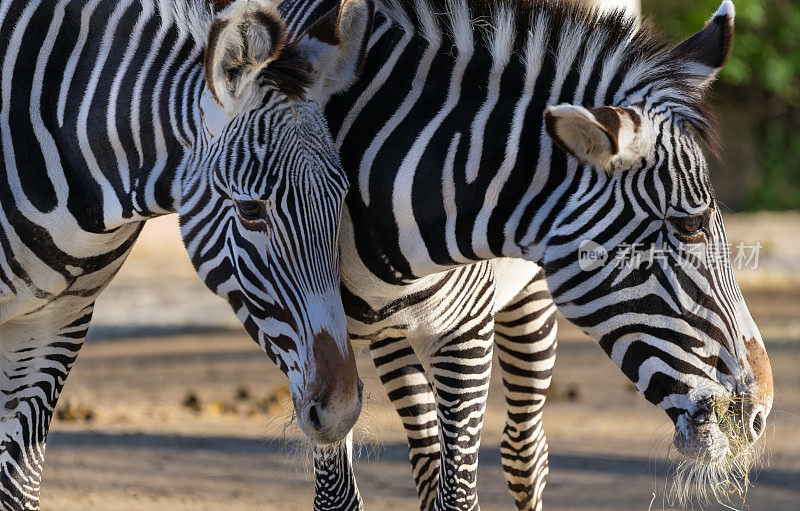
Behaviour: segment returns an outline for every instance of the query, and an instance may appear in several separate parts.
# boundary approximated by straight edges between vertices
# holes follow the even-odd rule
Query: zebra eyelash
[[[697,243],[706,239],[709,234],[709,228],[712,211],[709,209],[699,214],[680,216],[671,216],[666,218],[675,230],[676,236],[684,242],[691,243]]]
[[[234,200],[234,202],[237,213],[242,220],[251,222],[263,220],[266,218],[266,206],[264,202],[265,201],[248,199],[241,200]]]

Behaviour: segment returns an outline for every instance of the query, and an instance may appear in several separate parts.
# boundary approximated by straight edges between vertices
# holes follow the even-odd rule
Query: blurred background
[[[714,84],[712,102],[718,115],[725,151],[723,161],[712,166],[712,176],[719,198],[733,211],[783,210],[800,208],[800,3],[796,0],[736,0],[735,42],[731,59],[719,74],[719,80]],[[680,40],[695,32],[719,6],[720,0],[641,0],[642,11],[673,40]]]
[[[313,491],[310,457],[292,420],[285,378],[243,331],[226,304],[207,291],[194,272],[180,243],[175,216],[150,221],[123,270],[98,302],[94,323],[61,397],[49,439],[42,494],[42,510],[311,510]],[[727,212],[726,223],[731,246],[758,247],[757,260],[744,261],[735,272],[764,338],[775,370],[776,399],[765,436],[766,461],[745,496],[733,496],[732,509],[796,511],[800,505],[800,199],[800,3],[788,0],[737,0],[737,37],[732,58],[713,90],[724,143],[723,159],[712,167],[714,184]],[[564,320],[560,321],[558,362],[545,414],[545,426],[551,446],[551,472],[544,499],[547,510],[673,510],[668,501],[672,425],[664,414],[643,400],[597,346]],[[366,384],[366,404],[355,433],[359,443],[356,471],[367,509],[415,510],[416,502],[402,430],[367,356],[361,355],[358,368]],[[483,510],[513,509],[501,473],[498,447],[504,418],[502,391],[497,377],[492,384],[480,458],[479,493]],[[642,10],[675,41],[694,33],[718,6],[718,0],[642,0]],[[703,509],[729,509],[713,502]]]

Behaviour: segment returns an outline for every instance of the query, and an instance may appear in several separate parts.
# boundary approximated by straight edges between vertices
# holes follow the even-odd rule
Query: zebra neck
[[[579,81],[585,79],[559,63],[557,56],[546,48],[555,45],[548,30],[543,30],[524,60],[516,57],[497,58],[492,49],[468,44],[454,51],[452,41],[413,34],[380,23],[376,29],[362,76],[347,95],[333,98],[326,110],[352,185],[348,200],[357,246],[367,267],[386,281],[413,279],[461,265],[499,257],[524,257],[538,262],[542,256],[542,241],[553,215],[563,211],[566,197],[561,194],[577,167],[568,165],[565,154],[553,150],[552,142],[544,135],[542,113],[549,104],[582,99],[596,90],[575,91]]]

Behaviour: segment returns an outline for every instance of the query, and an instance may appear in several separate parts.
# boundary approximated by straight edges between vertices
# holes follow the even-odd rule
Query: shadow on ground
[[[74,447],[89,446],[96,448],[107,447],[113,449],[138,448],[221,452],[231,456],[239,454],[271,456],[284,456],[291,449],[283,439],[272,438],[256,439],[225,436],[187,436],[148,434],[114,434],[83,432],[60,432],[52,432],[48,440],[48,447],[67,446]],[[663,476],[670,470],[668,462],[660,459],[649,459],[638,457],[552,454],[549,455],[551,470],[562,471],[595,472],[606,474],[629,475],[653,474]],[[793,490],[800,488],[800,472],[761,469],[754,478],[757,485],[767,485]],[[357,461],[378,462],[406,462],[408,454],[406,444],[382,444],[374,449],[368,449],[370,454]],[[479,454],[481,466],[493,465],[499,467],[501,462],[499,451],[493,447],[482,447]]]

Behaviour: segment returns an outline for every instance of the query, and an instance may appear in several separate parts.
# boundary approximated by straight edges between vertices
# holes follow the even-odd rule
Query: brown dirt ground
[[[194,274],[177,239],[172,217],[149,226],[120,275],[99,301],[95,325],[65,387],[49,440],[42,494],[42,510],[310,510],[313,488],[308,459],[295,428],[283,429],[289,417],[283,390],[285,378],[238,327],[226,305],[207,292]],[[631,385],[595,345],[562,320],[553,399],[548,401],[545,422],[551,448],[551,472],[544,498],[547,510],[626,510],[673,509],[663,501],[671,426],[665,415],[631,391]],[[749,491],[745,509],[800,511],[800,297],[797,287],[786,285],[792,275],[779,277],[772,270],[766,284],[750,274],[744,293],[766,339],[775,374],[776,401],[767,432],[768,462]],[[363,445],[355,468],[367,510],[414,510],[415,498],[401,427],[381,389],[371,362],[363,356],[358,362],[368,398],[356,432]],[[514,509],[502,478],[498,449],[504,409],[498,378],[492,384],[481,454],[479,491],[484,510]],[[747,239],[754,221],[737,218],[732,221],[732,238]],[[798,217],[781,217],[790,232]],[[183,406],[189,396],[197,399],[194,408]],[[249,398],[236,399],[243,387]],[[786,240],[785,229],[774,236]],[[725,509],[715,504],[705,509]]]

